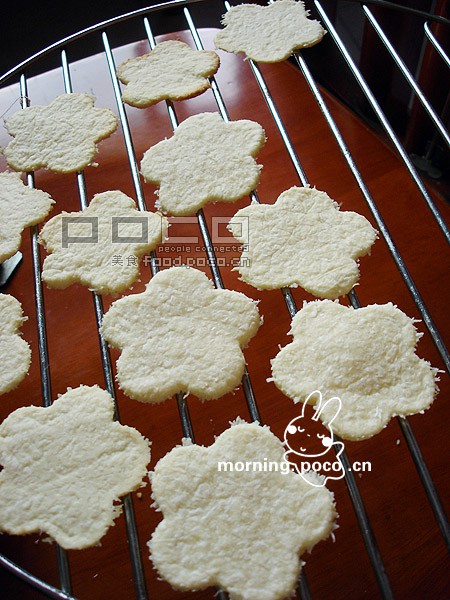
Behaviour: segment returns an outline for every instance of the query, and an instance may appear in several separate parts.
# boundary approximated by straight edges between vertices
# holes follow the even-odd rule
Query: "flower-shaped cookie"
[[[281,194],[274,205],[251,205],[237,212],[230,222],[229,229],[237,239],[245,244],[240,264],[236,267],[245,282],[259,289],[273,289],[297,284],[316,296],[323,298],[334,298],[349,292],[360,276],[356,259],[369,251],[376,238],[376,232],[364,217],[354,212],[340,212],[339,207],[326,193],[307,187],[294,187]]]
[[[109,191],[95,195],[88,208],[83,211],[70,213],[63,212],[47,222],[41,231],[39,239],[49,253],[44,262],[42,276],[48,287],[63,289],[74,283],[80,283],[101,294],[121,292],[131,286],[139,275],[139,259],[164,239],[167,228],[167,219],[156,213],[138,211],[134,201],[120,191]]]
[[[278,62],[287,59],[294,50],[312,46],[319,42],[325,33],[319,22],[308,18],[309,13],[305,10],[303,2],[292,0],[278,0],[266,6],[262,6],[251,4],[243,4],[233,7],[225,15],[222,21],[225,28],[216,35],[215,40],[216,47],[234,53],[245,52],[248,58],[262,62]]]
[[[158,44],[150,53],[128,60],[119,66],[117,73],[119,78],[126,86],[122,95],[123,101],[135,107],[146,107],[165,99],[173,101],[182,100],[199,95],[210,87],[208,78],[213,76],[219,68],[220,61],[218,55],[211,51],[199,51],[191,49],[187,44],[176,40],[171,40]]]
[[[111,110],[106,108],[94,108],[94,98],[85,93],[75,93],[58,96],[47,106],[31,106],[17,112],[4,123],[9,134],[15,138],[3,151],[9,166],[18,171],[33,171],[45,166],[54,171],[65,173],[78,171],[90,164],[97,151],[96,143],[112,134],[117,129],[117,119]]]
[[[5,172],[0,174],[0,263],[12,256],[18,251],[21,243],[21,234],[25,228],[40,222],[47,216],[54,202],[47,192],[36,189],[32,189],[24,185],[19,174]]]
[[[164,212],[177,216],[194,214],[207,203],[216,201],[233,202],[252,191],[258,185],[261,167],[253,160],[265,142],[264,130],[258,123],[248,120],[225,123],[218,113],[201,113],[185,120],[177,129],[173,137],[160,142],[146,152],[141,163],[141,171],[146,181],[160,184],[159,196],[156,206]]]
[[[79,549],[95,545],[106,532],[120,512],[116,503],[119,497],[140,487],[150,458],[149,443],[137,430],[113,421],[114,405],[110,395],[98,387],[81,386],[65,393],[48,408],[29,406],[14,411],[0,426],[0,464],[4,467],[0,474],[0,529],[12,534],[21,535],[44,530],[65,549]]]
[[[31,351],[27,342],[20,337],[19,332],[24,320],[21,304],[17,299],[9,295],[0,294],[0,362],[1,366],[0,375],[0,394],[3,394],[13,389],[20,383],[27,373],[30,365],[31,355]]]
[[[153,497],[165,517],[157,527],[149,543],[152,560],[160,575],[178,589],[185,590],[219,586],[229,592],[231,600],[273,600],[289,597],[294,590],[301,568],[300,555],[328,536],[333,528],[336,515],[332,495],[325,487],[313,487],[294,472],[285,469],[283,444],[266,427],[240,422],[221,434],[210,448],[192,445],[175,448],[158,462],[151,476]]]
[[[293,319],[290,333],[294,336],[294,341],[282,349],[272,362],[272,372],[275,385],[295,402],[305,401],[312,391],[319,389],[326,400],[334,396],[341,398],[342,408],[333,421],[333,429],[340,436],[346,439],[357,440],[371,437],[384,428],[392,416],[404,416],[420,412],[431,406],[436,392],[435,378],[437,371],[414,353],[419,336],[411,319],[391,303],[383,305],[372,305],[356,310],[328,300],[306,303]],[[326,424],[334,416],[325,406],[319,417]]]
[[[152,278],[144,292],[116,300],[104,317],[101,332],[104,338],[112,345],[121,349],[122,353],[117,362],[117,378],[120,386],[128,396],[140,401],[156,403],[164,401],[180,391],[191,393],[202,399],[215,399],[236,388],[242,379],[245,361],[241,348],[245,346],[256,333],[260,325],[260,316],[255,302],[238,292],[214,288],[212,282],[201,271],[183,267],[174,267],[162,271]]]

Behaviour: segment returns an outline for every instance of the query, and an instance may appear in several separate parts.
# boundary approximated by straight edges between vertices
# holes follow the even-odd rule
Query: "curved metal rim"
[[[57,600],[77,600],[73,597],[63,592],[59,589],[46,583],[20,567],[15,563],[2,554],[0,554],[0,566],[2,566],[11,573],[23,581],[49,598]]]
[[[4,83],[27,67],[39,60],[53,51],[63,47],[67,44],[72,42],[85,36],[115,24],[149,13],[157,12],[179,6],[183,6],[199,2],[202,2],[206,0],[169,0],[169,1],[135,10],[106,20],[81,30],[50,45],[21,62],[0,77],[0,86]]]

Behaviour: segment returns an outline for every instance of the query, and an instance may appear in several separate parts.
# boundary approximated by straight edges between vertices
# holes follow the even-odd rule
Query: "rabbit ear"
[[[306,399],[304,403],[303,401],[302,407],[301,418],[304,418],[305,416],[305,410],[308,403]]]
[[[304,403],[303,402],[302,416],[304,416],[305,408],[307,404],[312,403],[311,400],[314,396],[317,396],[317,400],[314,404],[314,407],[315,413],[313,417],[312,416],[313,420],[317,420],[322,404],[322,400],[323,400],[321,392],[319,390],[315,390],[309,394],[306,399]]]
[[[336,396],[330,399],[322,405],[320,405],[315,414],[313,419],[317,420],[320,416],[326,409],[330,411],[331,417],[324,421],[324,424],[328,427],[330,426],[339,413],[342,407],[342,403],[340,398]]]

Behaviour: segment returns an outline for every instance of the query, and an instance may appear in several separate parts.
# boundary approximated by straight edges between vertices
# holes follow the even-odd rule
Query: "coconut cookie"
[[[29,406],[14,411],[0,426],[0,464],[4,467],[0,474],[0,529],[12,534],[21,535],[44,530],[65,549],[81,549],[98,543],[120,512],[116,503],[120,497],[140,487],[150,459],[149,443],[137,430],[113,421],[114,405],[111,396],[97,386],[81,386],[65,393],[48,408]]]
[[[117,377],[120,387],[130,397],[143,402],[159,403],[179,392],[191,393],[204,400],[217,398],[231,391],[239,385],[243,375],[245,362],[241,348],[245,346],[256,333],[261,322],[256,303],[241,293],[215,288],[205,274],[197,270],[183,267],[174,267],[162,271],[152,278],[144,292],[116,300],[104,317],[101,332],[104,338],[113,346],[121,349],[122,353],[117,362]]]
[[[278,0],[266,6],[261,6],[253,4],[242,4],[231,8],[224,16],[222,22],[225,28],[216,35],[215,40],[216,47],[232,53],[245,52],[248,58],[262,62],[279,62],[287,59],[294,50],[315,45],[320,42],[325,33],[319,22],[308,18],[309,12],[305,10],[304,2],[292,0]]]
[[[294,591],[301,568],[300,556],[329,535],[333,528],[336,515],[332,494],[325,487],[314,487],[293,472],[281,470],[285,466],[283,445],[266,427],[240,422],[222,433],[211,447],[188,445],[175,448],[157,463],[151,479],[154,500],[165,518],[157,527],[149,543],[151,558],[160,576],[178,590],[195,590],[217,585],[229,593],[231,600],[274,600],[289,597]],[[247,464],[260,464],[272,464],[273,470],[240,469]]]
[[[368,253],[378,234],[364,217],[354,212],[339,211],[339,206],[325,193],[309,187],[294,187],[281,194],[274,205],[251,205],[237,212],[230,222],[228,228],[236,238],[243,243],[244,249],[240,263],[236,268],[245,282],[259,289],[274,289],[297,284],[316,296],[323,298],[335,298],[349,292],[359,278],[357,258]]]
[[[420,412],[430,407],[436,393],[436,369],[415,354],[415,347],[421,335],[417,331],[412,320],[391,303],[383,305],[372,305],[356,310],[328,300],[323,300],[305,304],[293,319],[290,333],[294,336],[294,341],[282,349],[272,362],[273,379],[277,387],[296,402],[303,402],[313,390],[320,390],[324,398],[339,397],[343,406],[333,421],[333,428],[338,435],[346,439],[357,440],[371,437],[384,428],[392,416],[404,416]],[[319,415],[325,424],[333,417],[325,407]]]
[[[49,254],[44,261],[42,277],[48,287],[61,289],[75,283],[80,283],[101,294],[121,292],[131,286],[139,275],[139,262],[142,256],[152,250],[165,238],[167,227],[167,219],[156,213],[138,211],[134,201],[120,191],[109,191],[95,195],[88,208],[83,211],[70,213],[63,212],[46,223],[39,236],[39,242],[43,244]]]
[[[66,173],[78,171],[90,164],[97,152],[97,142],[107,137],[117,129],[117,119],[111,110],[106,108],[94,108],[94,98],[85,93],[74,93],[58,96],[47,106],[31,106],[17,112],[4,123],[9,134],[14,138],[3,151],[9,166],[18,171],[32,171],[45,167],[57,172]]]
[[[47,192],[36,189],[32,189],[23,184],[20,174],[5,172],[0,174],[0,264],[18,251],[21,243],[21,234],[25,228],[41,222],[49,213],[54,202]]]
[[[160,142],[146,152],[141,163],[141,171],[146,181],[160,185],[158,200],[155,205],[166,213],[178,216],[193,215],[207,203],[216,201],[233,202],[252,191],[258,185],[261,168],[254,159],[265,142],[264,130],[259,124],[249,120],[243,120],[227,123],[216,113],[201,113],[185,120],[177,129],[173,137]]]
[[[201,94],[210,87],[208,78],[213,76],[217,71],[220,63],[218,55],[214,52],[193,50],[185,43],[175,40],[170,40],[156,45],[150,53],[128,60],[120,65],[117,71],[120,81],[126,85],[122,95],[123,101],[133,106],[142,108],[156,103],[162,100],[176,101],[194,97]]]
[[[0,294],[0,362],[1,366],[0,375],[0,395],[12,390],[20,383],[27,373],[30,366],[31,356],[31,351],[27,342],[20,337],[19,331],[24,320],[21,304],[17,299],[10,295]]]

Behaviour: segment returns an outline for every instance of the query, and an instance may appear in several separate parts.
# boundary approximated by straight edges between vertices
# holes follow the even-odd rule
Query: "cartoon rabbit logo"
[[[335,441],[332,427],[332,423],[341,410],[342,404],[340,398],[334,397],[324,402],[321,392],[317,390],[309,394],[303,405],[302,414],[291,421],[286,428],[284,436],[284,445],[288,448],[284,455],[284,460],[289,463],[300,476],[308,483],[316,487],[323,487],[328,479],[341,479],[345,473],[340,457],[345,445],[339,441]],[[308,418],[305,412],[305,407],[315,395],[318,400],[314,407],[315,411],[311,421],[317,422],[322,414],[327,414],[326,424],[328,429],[324,428],[322,433],[314,433],[313,423],[308,423]],[[328,453],[334,448],[336,453],[332,460],[321,460]],[[311,472],[321,475],[321,477],[311,477]],[[300,469],[298,456],[304,459],[300,463]]]

